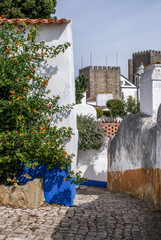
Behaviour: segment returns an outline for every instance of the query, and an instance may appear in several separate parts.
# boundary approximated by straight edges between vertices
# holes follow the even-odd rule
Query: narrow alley
[[[53,240],[57,239],[62,240],[91,240],[95,239],[99,240],[104,239],[110,239],[117,240],[124,239],[131,240],[129,239],[142,240],[161,240],[161,212],[157,211],[151,201],[139,199],[122,193],[112,193],[102,188],[89,187],[86,189],[77,189],[77,192],[73,207],[61,206],[54,204],[49,204],[45,203],[41,208],[34,210],[13,209],[4,207],[0,207],[0,240]]]

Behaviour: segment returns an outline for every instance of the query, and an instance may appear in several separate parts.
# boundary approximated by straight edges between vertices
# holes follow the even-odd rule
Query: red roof
[[[55,18],[45,19],[40,18],[38,19],[8,19],[4,18],[3,21],[1,18],[0,21],[0,25],[4,24],[3,23],[2,21],[8,22],[12,22],[14,25],[18,25],[20,23],[24,23],[28,25],[29,24],[39,24],[41,23],[48,24],[57,23],[55,24],[70,23],[71,21],[72,20],[67,20],[63,18],[59,20],[53,19]]]

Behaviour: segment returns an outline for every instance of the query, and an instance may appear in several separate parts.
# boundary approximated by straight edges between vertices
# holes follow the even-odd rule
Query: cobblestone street
[[[89,187],[87,190],[77,190],[74,206],[73,207],[59,206],[55,204],[46,204],[41,208],[34,210],[29,210],[13,209],[4,207],[0,207],[0,240],[4,239],[7,240],[45,240],[58,239],[81,240],[85,239],[89,240],[96,239],[113,239],[120,240],[118,239],[155,240],[161,240],[161,212],[155,210],[154,206],[150,201],[138,199],[124,194],[116,193],[111,193],[103,189]]]

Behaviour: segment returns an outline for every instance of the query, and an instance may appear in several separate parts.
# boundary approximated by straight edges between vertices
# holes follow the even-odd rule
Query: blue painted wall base
[[[45,201],[51,203],[56,203],[69,206],[72,206],[76,192],[76,186],[68,181],[64,181],[64,179],[66,175],[65,171],[58,168],[55,168],[51,170],[47,170],[46,166],[44,165],[39,165],[39,166],[32,168],[34,169],[27,168],[23,170],[19,175],[23,175],[27,173],[31,178],[32,179],[28,179],[25,177],[20,177],[19,179],[21,183],[25,183],[32,180],[36,178],[42,178],[43,180],[43,188]]]
[[[107,188],[107,182],[92,180],[87,180],[89,181],[85,182],[82,184],[80,185],[93,186]]]

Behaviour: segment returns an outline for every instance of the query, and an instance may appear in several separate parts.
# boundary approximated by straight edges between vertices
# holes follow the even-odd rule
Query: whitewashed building
[[[120,84],[122,95],[123,100],[127,101],[128,97],[131,96],[136,99],[137,99],[137,87],[132,83],[125,77],[122,74],[120,77]]]

